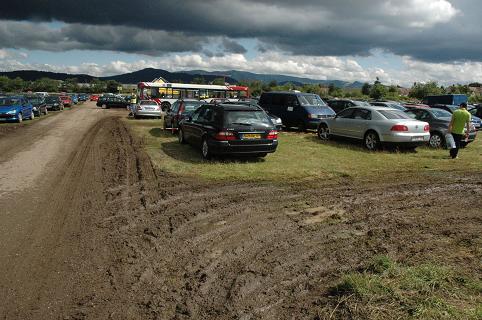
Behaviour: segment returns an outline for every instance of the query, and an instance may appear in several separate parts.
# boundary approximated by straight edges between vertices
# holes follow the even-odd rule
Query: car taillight
[[[395,131],[399,132],[408,131],[408,127],[404,125],[394,125],[393,127],[392,125],[391,131]]]
[[[218,132],[215,136],[215,139],[219,141],[228,141],[235,140],[236,138],[233,132],[227,131],[220,131],[222,132]]]
[[[277,139],[278,135],[278,132],[276,130],[272,130],[268,133],[267,138],[269,140],[273,140]]]
[[[429,132],[430,130],[430,126],[429,125],[425,125],[424,128],[424,132]]]

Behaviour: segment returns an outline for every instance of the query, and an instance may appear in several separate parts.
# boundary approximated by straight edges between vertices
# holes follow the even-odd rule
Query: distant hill
[[[291,83],[296,85],[309,84],[321,84],[326,85],[333,84],[337,87],[346,88],[361,88],[364,84],[361,82],[349,82],[338,80],[321,80],[299,77],[290,76],[275,74],[259,74],[248,72],[234,70],[224,71],[216,71],[210,72],[202,70],[193,70],[189,71],[183,71],[190,74],[213,75],[225,75],[235,79],[238,81],[247,80],[256,80],[268,83],[272,81],[276,81],[277,83],[282,84]]]
[[[69,78],[77,78],[80,83],[84,83],[89,82],[96,77],[84,74],[76,74],[58,73],[42,71],[28,70],[20,70],[18,71],[4,72],[0,72],[0,76],[6,76],[13,79],[18,77],[26,81],[34,81],[43,78],[49,78],[55,80],[59,80],[63,81]]]
[[[0,76],[6,76],[10,78],[14,78],[19,77],[27,81],[33,81],[45,77],[63,81],[69,78],[77,78],[80,83],[87,83],[96,78],[100,80],[114,80],[124,84],[134,84],[144,81],[152,81],[153,79],[161,77],[170,82],[175,82],[190,83],[196,78],[203,77],[206,82],[210,82],[217,78],[224,76],[227,83],[235,84],[243,80],[257,80],[266,83],[275,81],[279,84],[291,83],[295,85],[310,84],[321,84],[326,85],[333,84],[337,87],[346,88],[361,88],[364,84],[360,82],[349,82],[338,80],[322,80],[274,74],[259,74],[248,72],[234,70],[226,71],[218,71],[210,72],[202,70],[194,70],[179,72],[171,72],[161,69],[147,68],[137,71],[119,75],[104,77],[96,77],[84,74],[73,74],[28,70],[5,72],[0,72]]]

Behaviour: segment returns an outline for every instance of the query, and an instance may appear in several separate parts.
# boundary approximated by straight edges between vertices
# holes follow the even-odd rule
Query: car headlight
[[[59,104],[58,103],[54,103],[53,106],[58,106]]]
[[[280,124],[282,123],[282,120],[280,118],[276,118],[275,121],[275,123]]]
[[[11,110],[6,113],[12,115],[15,114],[16,114],[16,110]]]

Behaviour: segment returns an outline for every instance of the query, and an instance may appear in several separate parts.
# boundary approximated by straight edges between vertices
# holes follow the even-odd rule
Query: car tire
[[[178,131],[178,140],[180,144],[186,144],[185,138],[184,137],[184,133],[182,129],[180,128]]]
[[[19,113],[17,118],[17,122],[19,123],[23,122],[23,117],[22,113]]]
[[[365,134],[364,139],[364,147],[370,151],[375,151],[379,149],[380,147],[380,140],[378,134],[374,131],[369,131]]]
[[[35,119],[35,115],[33,109],[31,112],[30,120],[34,120]]]
[[[329,140],[330,138],[329,130],[327,125],[325,124],[320,124],[318,127],[317,131],[317,135],[320,140]]]
[[[172,105],[168,102],[162,102],[161,105],[161,110],[165,112],[168,112],[170,110],[171,106]]]
[[[212,154],[211,154],[207,139],[204,137],[202,141],[201,148],[201,154],[203,159],[205,160],[209,160],[212,158]]]
[[[445,142],[443,136],[439,133],[432,133],[429,140],[429,146],[432,148],[440,148],[444,146],[445,144]]]

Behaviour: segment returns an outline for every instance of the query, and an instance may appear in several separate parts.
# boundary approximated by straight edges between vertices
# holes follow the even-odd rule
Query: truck
[[[430,105],[440,104],[449,105],[459,105],[464,102],[467,103],[468,99],[467,95],[463,94],[448,94],[444,95],[435,95],[427,96],[423,99],[423,103]]]

